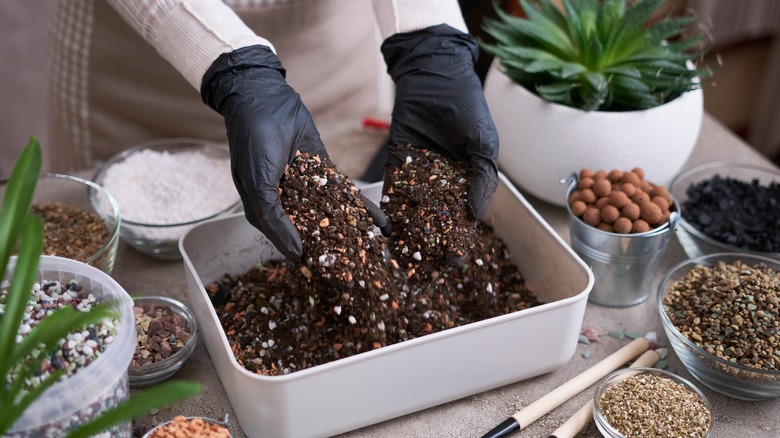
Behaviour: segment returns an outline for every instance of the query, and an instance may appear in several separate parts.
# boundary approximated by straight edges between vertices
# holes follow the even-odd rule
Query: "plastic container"
[[[168,306],[174,313],[183,317],[187,321],[190,336],[183,348],[162,361],[147,365],[134,367],[130,366],[128,370],[130,387],[145,387],[159,383],[175,374],[189,357],[196,348],[198,332],[196,320],[188,308],[181,302],[172,298],[161,296],[145,296],[143,297],[133,297],[134,305],[150,304]]]
[[[664,330],[674,351],[690,374],[697,380],[712,390],[729,397],[744,400],[755,401],[780,398],[780,370],[772,370],[749,367],[720,358],[706,351],[682,334],[669,317],[663,299],[674,283],[682,279],[697,265],[710,266],[719,261],[731,264],[738,261],[750,266],[761,263],[775,271],[780,273],[780,261],[745,253],[716,253],[685,260],[672,267],[662,279],[658,287],[657,306]]]
[[[83,288],[83,292],[94,294],[98,302],[115,302],[120,314],[120,325],[113,341],[100,356],[87,366],[68,378],[55,384],[47,390],[31,405],[13,426],[7,437],[36,437],[65,436],[67,431],[94,418],[100,413],[126,400],[129,396],[127,368],[132,357],[136,340],[136,334],[132,311],[132,302],[129,296],[119,284],[101,270],[77,261],[53,256],[41,256],[39,268],[39,279],[54,280],[65,282],[75,279]],[[112,437],[129,437],[133,435],[130,421],[111,428],[107,433]],[[11,267],[16,262],[12,258]]]
[[[572,213],[570,205],[565,203],[569,216],[571,247],[593,270],[595,283],[588,300],[595,304],[610,307],[630,307],[644,302],[653,292],[653,281],[679,217],[679,210],[675,204],[669,221],[664,225],[643,233],[622,234],[604,231],[589,225]],[[571,193],[577,186],[577,178],[570,177],[565,199],[568,199]]]
[[[120,232],[121,238],[136,250],[157,260],[172,261],[182,260],[178,245],[179,238],[195,225],[210,219],[237,211],[241,205],[239,194],[235,191],[230,199],[213,198],[214,206],[208,214],[193,220],[175,223],[146,223],[127,219],[134,216],[124,215]],[[197,152],[209,157],[230,160],[230,155],[227,146],[205,140],[185,138],[172,138],[147,142],[126,150],[112,157],[98,168],[92,180],[101,186],[105,185],[106,174],[112,166],[120,165],[133,155],[146,150],[168,153],[175,157],[177,154]],[[135,176],[144,180],[158,181],[160,177],[151,170],[145,174]],[[129,201],[115,191],[115,196],[121,212]],[[140,192],[132,196],[151,197],[155,194],[143,192],[143,188],[137,188]],[[175,187],[170,183],[165,189],[170,191],[185,190],[182,186]],[[227,164],[223,171],[229,176],[230,168]],[[190,169],[181,169],[184,173]]]
[[[691,382],[673,373],[663,370],[652,368],[626,368],[614,372],[607,376],[596,391],[593,406],[593,418],[597,428],[601,432],[602,436],[609,438],[625,438],[622,434],[611,425],[610,425],[601,405],[600,401],[607,390],[622,380],[642,375],[651,375],[672,380],[672,381],[681,385],[687,390],[695,394],[700,398],[709,413],[710,420],[709,426],[702,435],[704,437],[710,437],[714,421],[712,405],[704,394]],[[660,412],[658,416],[668,420],[672,413],[665,412],[661,416]],[[627,412],[626,416],[639,415],[635,412]],[[695,436],[692,434],[687,434],[684,436]]]
[[[270,242],[240,214],[198,225],[180,240],[184,262],[188,296],[205,344],[242,429],[248,436],[291,437],[299,438],[331,436],[556,370],[569,361],[575,352],[589,292],[593,284],[592,273],[501,173],[498,186],[485,219],[509,248],[512,259],[542,302],[546,304],[454,328],[284,375],[271,377],[252,374],[236,362],[204,285],[221,278],[225,273],[236,275],[259,263],[281,257]],[[380,199],[382,183],[365,186],[362,193],[376,202]]]

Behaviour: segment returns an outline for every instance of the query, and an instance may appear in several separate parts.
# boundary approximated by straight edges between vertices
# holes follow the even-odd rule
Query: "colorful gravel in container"
[[[39,369],[26,377],[24,390],[28,391],[38,386],[42,380],[57,370],[63,370],[62,381],[85,369],[105,352],[106,348],[114,341],[120,322],[112,317],[97,324],[88,325],[84,330],[69,333],[63,337],[57,350],[44,360]],[[16,340],[20,341],[43,320],[57,309],[69,306],[83,312],[89,311],[99,301],[91,292],[74,280],[65,283],[45,279],[34,284]],[[129,397],[127,374],[123,378],[108,387],[96,400],[64,418],[54,419],[49,423],[35,429],[8,433],[3,437],[30,438],[63,436],[74,427],[92,419],[102,412],[120,403]],[[129,423],[112,427],[105,436],[118,436],[114,434],[126,434],[130,429]],[[0,315],[4,310],[8,291],[4,289],[0,293]],[[27,370],[16,368],[11,371],[12,378]],[[43,354],[43,351],[33,351],[34,355]]]

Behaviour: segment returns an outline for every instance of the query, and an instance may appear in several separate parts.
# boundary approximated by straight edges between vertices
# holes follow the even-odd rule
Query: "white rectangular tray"
[[[270,242],[239,213],[199,225],[187,233],[179,242],[184,262],[188,296],[206,346],[242,429],[248,436],[285,438],[327,437],[359,428],[555,370],[570,360],[575,351],[589,293],[594,282],[592,272],[516,190],[504,175],[499,174],[499,185],[485,218],[508,246],[513,260],[543,305],[432,334],[282,376],[269,377],[252,374],[237,363],[204,286],[228,274],[236,276],[265,261],[282,258]],[[381,182],[362,188],[367,197],[378,202],[381,192]]]

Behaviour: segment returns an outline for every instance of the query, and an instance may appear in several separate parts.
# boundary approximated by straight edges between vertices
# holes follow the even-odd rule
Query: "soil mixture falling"
[[[237,276],[228,275],[206,286],[237,361],[249,371],[265,375],[282,375],[414,338],[541,304],[525,283],[522,275],[510,260],[507,248],[488,225],[468,217],[466,202],[468,183],[466,167],[431,151],[401,145],[395,148],[387,172],[380,206],[394,224],[389,240],[376,231],[357,187],[327,159],[300,154],[286,170],[280,191],[283,207],[299,231],[303,244],[302,260],[269,261]]]

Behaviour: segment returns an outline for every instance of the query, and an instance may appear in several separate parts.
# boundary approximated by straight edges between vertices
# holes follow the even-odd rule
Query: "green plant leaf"
[[[42,158],[40,145],[36,137],[32,136],[15,163],[5,190],[4,198],[0,212],[0,276],[4,276],[7,268],[8,261],[14,250],[22,225],[30,207],[37,182],[40,175]]]
[[[43,231],[40,219],[36,216],[27,212],[30,205],[26,205],[24,212],[27,218],[21,230],[21,237],[22,243],[13,273],[13,280],[8,289],[4,313],[0,321],[0,357],[11,358],[15,356],[13,352],[16,345],[16,339],[23,317],[25,308],[31,295],[32,286],[38,274],[38,267],[41,253],[43,249]],[[13,364],[11,360],[0,360],[0,382],[6,381],[9,372]]]
[[[561,29],[556,27],[553,21],[544,18],[539,21],[533,21],[526,19],[520,19],[510,15],[498,8],[497,10],[500,18],[511,24],[516,32],[544,47],[549,51],[559,57],[569,59],[573,57],[575,52],[565,32]],[[544,17],[538,11],[525,0],[520,0],[524,8],[528,8],[532,16]],[[530,14],[527,10],[525,14]]]
[[[66,438],[88,438],[110,427],[144,414],[152,409],[160,408],[186,398],[196,395],[201,392],[202,387],[198,382],[169,381],[135,395],[126,401],[104,412],[93,420],[70,433]]]
[[[13,424],[22,416],[25,410],[62,376],[63,372],[59,370],[46,377],[34,388],[19,400],[11,400],[8,406],[4,406],[3,417],[0,421],[0,433],[4,433],[8,431]]]
[[[711,70],[688,68],[703,59],[703,37],[694,26],[697,20],[692,16],[654,17],[664,4],[664,0],[563,0],[563,13],[548,0],[517,0],[527,18],[514,16],[504,11],[494,2],[497,19],[486,19],[486,31],[494,36],[496,44],[481,43],[487,52],[496,57],[512,80],[548,100],[588,110],[620,111],[646,108],[650,102],[664,103],[688,89],[700,87],[700,79],[711,74]],[[617,75],[643,82],[649,91],[642,93],[640,84],[632,80],[620,81],[610,80]]]

